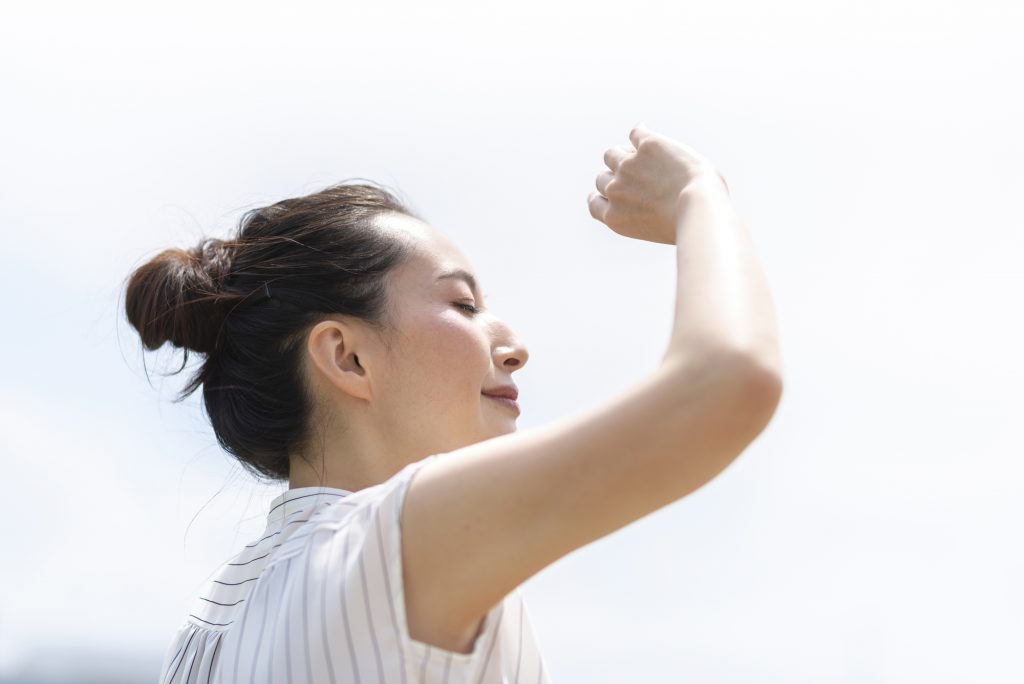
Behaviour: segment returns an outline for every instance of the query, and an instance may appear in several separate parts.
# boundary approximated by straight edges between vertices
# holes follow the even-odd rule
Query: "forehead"
[[[403,214],[388,212],[377,217],[376,223],[383,229],[394,234],[413,246],[413,253],[409,261],[401,267],[396,275],[399,280],[413,287],[436,287],[438,283],[448,283],[463,280],[475,286],[474,271],[469,261],[456,244],[432,226],[418,219]]]

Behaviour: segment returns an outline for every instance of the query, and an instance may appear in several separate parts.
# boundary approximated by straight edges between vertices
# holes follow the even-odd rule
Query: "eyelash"
[[[465,304],[459,303],[455,303],[455,305],[474,314],[480,314],[481,310],[472,305]]]

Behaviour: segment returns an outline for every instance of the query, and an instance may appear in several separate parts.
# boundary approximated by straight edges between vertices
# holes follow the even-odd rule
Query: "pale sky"
[[[636,121],[700,150],[723,172],[757,249],[776,304],[784,365],[784,397],[769,428],[715,480],[684,499],[565,557],[522,585],[552,681],[749,683],[1011,682],[1024,680],[1024,549],[1019,541],[1024,508],[1022,257],[1024,8],[1012,2],[588,2],[570,3],[185,3],[142,9],[135,3],[37,3],[0,10],[0,230],[0,291],[6,312],[0,344],[8,363],[0,388],[0,453],[8,469],[0,508],[9,544],[0,581],[0,682],[155,681],[164,650],[208,574],[262,531],[268,502],[285,488],[257,485],[217,445],[197,394],[180,405],[171,400],[188,375],[161,377],[181,363],[171,348],[145,355],[123,312],[122,282],[131,270],[167,246],[193,246],[200,235],[226,235],[244,211],[358,176],[388,184],[464,250],[481,278],[489,306],[525,339],[531,360],[514,378],[520,388],[520,431],[556,421],[617,394],[657,366],[671,329],[675,282],[674,248],[625,239],[590,217],[586,204],[607,148],[624,142]]]

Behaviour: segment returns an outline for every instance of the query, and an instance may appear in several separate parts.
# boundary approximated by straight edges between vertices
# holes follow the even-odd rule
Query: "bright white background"
[[[122,281],[132,269],[167,246],[192,246],[202,234],[225,235],[243,211],[359,175],[391,185],[463,248],[482,278],[489,305],[524,337],[532,358],[520,373],[521,430],[554,421],[617,393],[655,367],[668,339],[676,283],[673,248],[623,239],[589,216],[585,203],[608,147],[624,142],[637,120],[699,149],[724,172],[764,265],[778,311],[785,371],[785,395],[770,427],[721,476],[694,494],[556,562],[523,585],[553,682],[738,682],[1021,682],[1024,594],[1022,422],[1024,133],[1024,10],[1018,2],[877,1],[573,3],[178,3],[143,9],[136,3],[6,4],[0,20],[0,299],[3,303],[0,396],[4,554],[0,578],[0,681],[155,681],[163,651],[206,575],[262,530],[267,502],[284,488],[256,485],[217,447],[196,395],[181,405],[170,402],[188,373],[161,379],[181,361],[170,349],[145,356],[123,313]]]

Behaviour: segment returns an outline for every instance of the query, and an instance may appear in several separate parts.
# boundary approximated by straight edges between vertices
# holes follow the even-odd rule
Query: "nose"
[[[496,362],[500,367],[507,368],[512,371],[521,369],[525,365],[529,358],[529,353],[526,347],[519,338],[513,336],[512,341],[508,344],[496,347],[494,353]]]
[[[528,359],[529,355],[525,347],[507,348],[508,351],[497,353],[499,364],[512,370],[517,370],[523,367]]]

